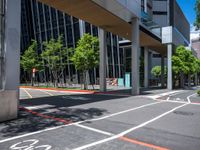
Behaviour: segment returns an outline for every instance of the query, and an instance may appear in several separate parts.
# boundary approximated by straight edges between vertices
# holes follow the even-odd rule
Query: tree
[[[34,40],[32,40],[32,44],[27,48],[29,49],[26,49],[24,53],[21,57],[20,63],[22,68],[25,69],[23,70],[29,73],[27,74],[29,74],[31,78],[31,81],[32,87],[34,83],[33,82],[32,69],[35,68],[38,70],[40,68],[40,64],[39,57],[36,51],[37,49],[37,42]]]
[[[99,41],[97,37],[93,37],[92,35],[88,34],[84,34],[82,38],[78,41],[77,46],[75,49],[75,51],[71,53],[71,59],[70,59],[75,66],[75,67],[77,70],[82,72],[83,74],[84,89],[87,89],[87,73],[89,70],[94,68],[98,66],[99,62]]]
[[[154,66],[151,71],[152,76],[153,75],[160,80],[161,80],[161,66]],[[167,72],[167,69],[165,66],[164,71],[164,75],[166,79]]]
[[[196,15],[196,19],[194,25],[198,31],[199,28],[200,30],[200,0],[196,0],[195,7]]]
[[[198,71],[197,58],[194,57],[191,50],[187,50],[184,46],[180,46],[176,48],[176,51],[172,58],[172,68],[175,81],[176,79],[177,81],[180,77],[180,83],[183,88],[184,84],[184,76],[188,76],[189,85],[190,87],[190,79],[191,75],[192,75]]]
[[[54,82],[54,86],[58,87],[58,81],[61,75],[62,75],[62,71],[65,67],[67,62],[66,63],[67,55],[67,51],[65,47],[63,45],[62,41],[62,36],[59,36],[58,39],[52,39],[49,41],[43,43],[44,47],[44,49],[41,55],[41,56],[46,63],[46,66],[50,69],[53,76]]]

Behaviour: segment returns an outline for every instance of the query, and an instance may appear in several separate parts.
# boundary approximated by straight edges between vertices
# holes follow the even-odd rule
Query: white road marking
[[[46,148],[43,150],[49,150],[53,147],[49,145],[42,145],[36,146],[36,144],[40,141],[35,139],[29,139],[31,140],[27,140],[20,142],[19,142],[11,146],[10,145],[10,149],[15,150],[23,150],[21,149],[26,150],[31,150],[41,148]]]
[[[29,106],[25,107],[26,109],[33,110],[41,109],[54,108],[56,106],[45,104],[41,105],[35,106]]]
[[[44,90],[38,90],[40,91],[47,94],[51,96],[55,96],[53,94],[48,92]]]
[[[119,115],[125,113],[136,110],[149,106],[161,103],[164,103],[164,101],[158,101],[160,102],[156,102],[147,104],[137,107],[129,109],[115,113],[105,116],[98,118],[87,120],[88,121],[96,121],[105,119],[111,117]]]
[[[29,98],[33,98],[33,97],[26,89],[22,88],[29,97]]]
[[[74,125],[88,130],[89,130],[99,133],[110,136],[113,136],[114,134],[104,131],[90,127],[79,124]]]
[[[27,137],[28,136],[37,134],[53,130],[58,129],[64,127],[75,125],[86,122],[91,121],[103,120],[103,119],[118,115],[128,112],[132,111],[146,107],[156,104],[160,103],[162,102],[153,102],[155,103],[144,104],[146,105],[141,105],[141,106],[126,110],[115,113],[105,116],[95,119],[90,119],[86,120],[73,123],[65,125],[63,125],[55,127],[49,128],[34,132],[30,133],[29,133],[22,135],[17,136],[6,139],[0,141],[0,143],[2,143],[13,140],[18,139],[23,137]]]
[[[182,92],[182,90],[178,90],[180,91],[172,91],[163,93],[150,96],[145,96],[147,97],[156,99],[157,98],[165,96],[172,94],[175,94],[179,92]]]
[[[195,95],[197,94],[195,93],[193,94],[188,96],[187,99],[190,104],[191,102],[190,97],[194,96]]]
[[[101,140],[95,142],[79,147],[78,147],[72,150],[81,150],[91,147],[107,142],[118,138],[123,136],[135,130],[143,127],[163,117],[176,110],[189,104],[190,103],[186,103],[186,104],[181,105],[170,110],[152,119],[141,124],[129,129],[114,136]]]
[[[166,101],[169,102],[174,103],[185,104],[189,102],[183,101],[179,101],[171,100]],[[188,104],[192,105],[199,105],[200,107],[200,103],[199,103],[192,102]],[[152,100],[159,101],[163,101],[165,100],[159,99],[154,99]]]
[[[171,96],[173,96],[181,93],[185,91],[184,90],[180,90],[182,91],[179,91],[175,93],[169,94],[168,98],[165,100],[169,101]]]

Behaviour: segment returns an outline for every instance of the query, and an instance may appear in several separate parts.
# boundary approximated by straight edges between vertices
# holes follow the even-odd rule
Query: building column
[[[149,69],[148,67],[149,71],[149,76],[148,74],[149,78],[149,81],[151,79],[152,73],[151,75],[152,63],[152,53],[153,52],[149,51],[149,57],[148,55],[149,59],[149,64],[148,62]],[[149,82],[149,86],[151,86],[150,83],[150,81]]]
[[[145,47],[144,50],[144,87],[147,88],[149,87],[149,54],[148,47]]]
[[[21,22],[21,0],[7,0],[5,4],[4,3],[6,9],[5,12],[5,28],[2,28],[4,33],[0,33],[2,35],[3,41],[3,45],[2,50],[4,58],[3,59],[3,69],[2,86],[2,90],[0,90],[0,122],[8,120],[17,118],[18,108],[19,89],[18,91],[19,84],[20,66],[19,67],[20,61],[20,33],[21,26],[20,28]],[[3,1],[1,0],[0,4]]]
[[[132,48],[131,52],[132,51],[131,55],[132,59],[131,58],[131,63],[132,75],[131,73],[132,79],[132,95],[138,95],[140,91],[139,90],[139,80],[140,82],[139,73],[140,75],[139,70],[139,51],[140,47],[139,42],[139,19],[137,18],[133,18],[132,21]]]
[[[102,30],[104,29],[99,29],[99,33],[100,47],[100,67],[99,65],[100,69],[99,67],[100,83],[100,90],[101,92],[105,92],[106,90],[106,59],[107,51],[106,36],[106,31]]]
[[[165,66],[164,61],[164,57],[162,54],[161,59],[161,87],[164,87],[165,85]]]
[[[168,71],[167,80],[167,88],[168,90],[172,90],[173,89],[172,74],[172,48],[173,50],[172,44],[168,44],[167,47],[167,62],[168,66],[167,67]]]

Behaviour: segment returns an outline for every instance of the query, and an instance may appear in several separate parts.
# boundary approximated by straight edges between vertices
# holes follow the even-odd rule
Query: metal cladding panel
[[[168,44],[173,42],[172,35],[173,35],[172,31],[173,32],[172,26],[167,26],[169,27],[163,27],[162,30],[162,43],[164,44]]]
[[[175,46],[182,45],[188,46],[188,44],[189,44],[187,40],[175,27],[169,26],[167,27],[163,27],[162,30],[162,43],[165,44],[174,44]]]
[[[138,17],[139,19],[141,15],[141,1],[139,0],[109,0],[91,0],[94,2],[111,13],[124,20],[127,22],[130,22],[132,18]]]

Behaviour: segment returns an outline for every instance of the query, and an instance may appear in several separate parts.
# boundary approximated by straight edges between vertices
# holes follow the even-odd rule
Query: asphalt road
[[[170,93],[156,99],[147,95],[137,96],[122,96],[111,94],[85,94],[53,91],[26,89],[21,89],[20,92],[21,97],[20,104],[19,118],[15,120],[2,123],[0,123],[0,150],[31,150],[35,149],[40,150],[80,150],[84,149],[91,150],[145,150],[149,149],[166,150],[200,150],[200,98],[195,94],[197,89],[180,91],[172,94]]]

